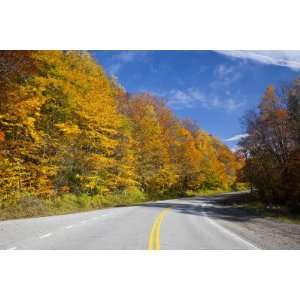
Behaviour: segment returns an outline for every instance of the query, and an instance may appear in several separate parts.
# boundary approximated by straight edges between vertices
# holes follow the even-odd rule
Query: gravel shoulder
[[[277,220],[267,217],[263,217],[250,212],[249,210],[238,207],[234,204],[237,194],[228,194],[225,195],[214,197],[204,200],[208,205],[206,208],[208,215],[230,230],[254,243],[261,249],[292,250],[300,249],[300,223],[290,223]]]

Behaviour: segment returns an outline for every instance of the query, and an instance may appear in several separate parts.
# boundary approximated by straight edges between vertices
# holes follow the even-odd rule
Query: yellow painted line
[[[151,250],[156,249],[156,244],[155,244],[157,240],[157,231],[158,225],[160,222],[162,216],[163,216],[162,211],[157,217],[152,227],[149,239],[149,244],[148,249]]]
[[[170,208],[165,208],[167,209],[162,210],[155,220],[151,229],[150,235],[149,237],[148,250],[160,250],[160,232],[161,224],[165,216],[169,209]]]

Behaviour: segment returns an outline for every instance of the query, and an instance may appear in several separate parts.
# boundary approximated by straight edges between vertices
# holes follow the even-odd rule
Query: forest
[[[129,94],[115,79],[108,76],[100,65],[91,56],[88,52],[80,51],[0,51],[0,218],[22,217],[53,214],[136,203],[149,200],[188,195],[202,191],[220,190],[225,191],[241,188],[243,184],[238,183],[239,173],[245,162],[244,157],[235,154],[219,140],[198,127],[193,121],[178,119],[167,106],[164,100],[150,94]]]
[[[107,75],[102,67],[86,51],[0,51],[0,218],[35,216],[131,204],[150,200],[195,195],[211,191],[231,191],[249,187],[262,203],[269,205],[282,205],[298,212],[300,200],[300,79],[280,87],[268,86],[257,108],[246,113],[243,122],[247,136],[241,140],[238,151],[234,153],[218,139],[203,130],[193,121],[176,117],[163,99],[148,93],[130,94],[114,78]]]

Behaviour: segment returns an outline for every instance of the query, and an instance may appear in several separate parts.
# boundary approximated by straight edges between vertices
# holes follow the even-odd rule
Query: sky
[[[203,129],[219,138],[234,150],[240,138],[245,135],[241,120],[246,111],[256,108],[266,87],[271,84],[279,86],[300,76],[300,51],[91,51],[93,56],[104,68],[107,73],[116,77],[121,85],[130,93],[149,92],[164,98],[169,106],[178,117],[192,119]]]

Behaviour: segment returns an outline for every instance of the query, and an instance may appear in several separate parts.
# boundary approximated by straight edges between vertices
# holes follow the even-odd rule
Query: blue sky
[[[300,51],[159,51],[92,51],[92,55],[104,68],[108,74],[116,76],[121,84],[129,93],[142,92],[150,92],[165,98],[169,106],[177,116],[190,118],[197,122],[201,128],[216,136],[233,148],[243,132],[240,120],[246,111],[256,107],[265,88],[270,84],[279,85],[300,76]]]

